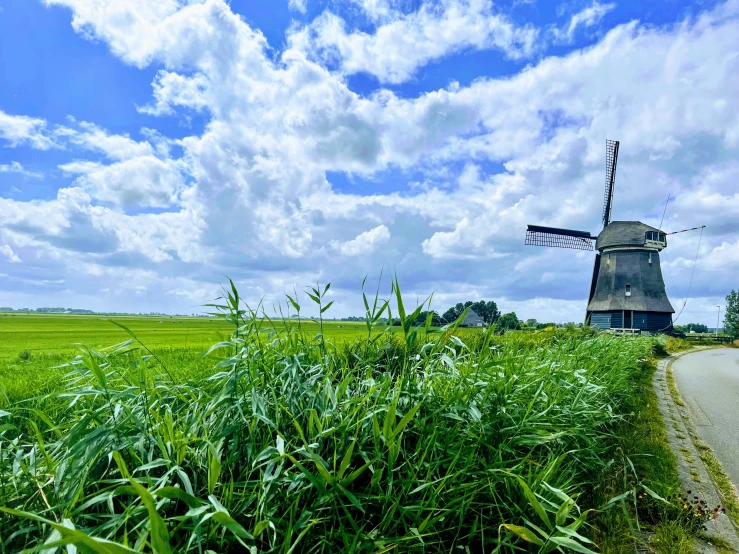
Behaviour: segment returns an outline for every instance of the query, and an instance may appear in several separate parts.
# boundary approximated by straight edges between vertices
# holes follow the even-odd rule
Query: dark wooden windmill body
[[[585,320],[588,325],[602,329],[633,330],[648,332],[670,332],[672,328],[672,315],[675,311],[668,299],[661,270],[659,252],[666,247],[666,233],[660,230],[637,221],[611,221],[611,213],[619,143],[608,140],[607,144],[606,185],[603,214],[603,230],[595,237],[588,232],[529,225],[525,244],[585,250],[593,250],[594,240],[596,253]]]

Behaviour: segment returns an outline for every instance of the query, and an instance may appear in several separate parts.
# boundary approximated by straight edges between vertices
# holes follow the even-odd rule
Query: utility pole
[[[721,305],[717,306],[718,310],[717,320],[716,333],[716,337],[718,337],[719,322],[720,316],[720,311]]]

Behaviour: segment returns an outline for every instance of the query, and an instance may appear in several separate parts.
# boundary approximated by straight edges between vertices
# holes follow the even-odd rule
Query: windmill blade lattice
[[[616,169],[618,157],[619,145],[619,141],[606,140],[606,176],[603,214],[602,218],[604,228],[611,222],[611,216]]]
[[[527,245],[556,247],[583,250],[593,250],[593,240],[597,237],[592,237],[589,232],[539,226],[532,225],[528,225],[525,243]]]

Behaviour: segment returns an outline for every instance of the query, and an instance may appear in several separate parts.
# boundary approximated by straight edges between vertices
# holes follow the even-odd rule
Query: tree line
[[[495,301],[480,300],[475,302],[471,301],[457,303],[456,305],[452,306],[441,315],[436,311],[421,311],[413,323],[415,325],[424,325],[430,315],[432,326],[442,326],[456,321],[464,312],[468,308],[476,313],[483,321],[486,326],[495,325],[500,329],[513,330],[524,328],[527,322],[520,321],[514,312],[502,314]],[[400,325],[400,321],[396,319],[392,324],[397,326]],[[543,324],[546,326],[551,324]]]
[[[675,325],[674,327],[675,331],[685,333],[695,332],[696,333],[709,333],[709,327],[703,324],[693,323],[689,323],[685,325]]]
[[[553,322],[541,323],[535,319],[519,320],[514,311],[503,315],[494,301],[479,300],[475,302],[469,301],[452,306],[441,315],[435,311],[421,311],[413,325],[424,325],[429,315],[433,326],[442,326],[457,320],[461,316],[465,309],[469,308],[480,316],[486,325],[494,324],[501,329],[539,329],[562,326]],[[724,330],[733,340],[739,339],[739,291],[733,290],[726,297],[726,309],[724,313]],[[705,324],[690,323],[685,325],[676,325],[674,330],[686,333],[693,331],[697,333],[708,333],[708,328]],[[365,317],[350,317],[341,319],[347,321],[364,321]],[[581,327],[582,323],[569,323],[564,326],[571,327]],[[392,325],[400,325],[399,320],[394,320]]]

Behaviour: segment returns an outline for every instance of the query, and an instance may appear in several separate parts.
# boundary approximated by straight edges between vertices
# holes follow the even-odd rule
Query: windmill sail
[[[603,213],[602,219],[604,228],[610,223],[613,199],[614,186],[619,147],[619,141],[606,140],[606,176]]]
[[[594,250],[592,241],[596,239],[588,232],[557,228],[546,227],[533,225],[528,225],[525,243],[527,245],[557,247],[584,250]]]

